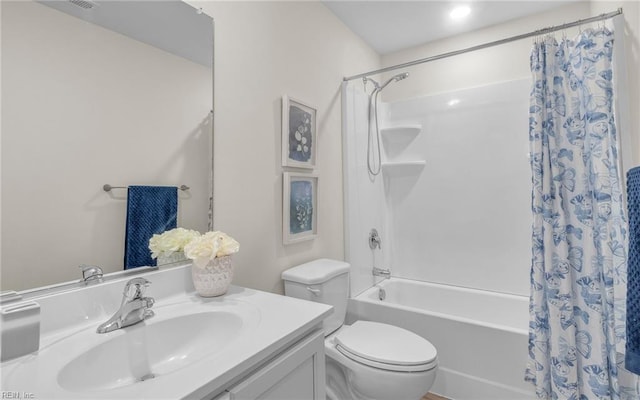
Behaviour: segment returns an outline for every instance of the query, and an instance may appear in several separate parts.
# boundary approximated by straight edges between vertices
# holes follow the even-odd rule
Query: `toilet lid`
[[[403,371],[423,371],[434,367],[437,355],[436,349],[429,341],[410,331],[391,325],[368,321],[358,321],[338,334],[335,339],[337,349],[346,356],[354,360],[365,364],[384,369]]]

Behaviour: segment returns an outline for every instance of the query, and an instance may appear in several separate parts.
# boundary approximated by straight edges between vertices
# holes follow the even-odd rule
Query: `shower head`
[[[380,91],[393,81],[397,82],[406,78],[409,76],[409,72],[403,72],[405,73],[401,73],[394,76],[388,80],[382,85],[378,84],[378,82],[377,82],[371,78],[367,77],[363,77],[363,81],[365,84],[369,81],[373,83],[374,87],[374,91]]]
[[[396,82],[407,78],[409,77],[409,73],[407,72],[405,72],[394,76],[392,79],[394,79]]]
[[[394,76],[388,80],[382,85],[380,86],[378,90],[380,91],[383,89],[392,82],[397,82],[401,80],[406,79],[409,75],[408,71],[407,72],[401,73]]]

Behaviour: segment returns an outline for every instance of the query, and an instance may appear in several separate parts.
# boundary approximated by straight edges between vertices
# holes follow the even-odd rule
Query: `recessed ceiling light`
[[[453,8],[449,15],[452,19],[456,20],[460,20],[468,16],[471,12],[471,8],[468,6],[458,6],[454,8]]]

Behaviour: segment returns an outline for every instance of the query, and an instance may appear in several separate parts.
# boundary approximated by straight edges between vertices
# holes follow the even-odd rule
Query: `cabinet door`
[[[324,331],[318,330],[306,337],[242,382],[229,390],[230,400],[325,400]]]

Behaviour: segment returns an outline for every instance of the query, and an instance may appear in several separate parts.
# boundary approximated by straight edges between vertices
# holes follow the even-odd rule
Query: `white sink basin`
[[[168,319],[157,321],[151,319],[116,332],[115,337],[88,349],[67,363],[60,371],[57,377],[59,385],[64,389],[75,392],[108,390],[163,376],[169,374],[226,348],[240,332],[243,326],[243,321],[238,315],[223,311],[210,311],[178,316]]]
[[[143,322],[104,334],[96,333],[96,327],[110,316],[105,314],[98,320],[88,321],[82,325],[58,332],[44,339],[38,352],[3,364],[2,378],[3,384],[13,388],[32,387],[33,381],[37,381],[37,393],[48,393],[44,397],[68,399],[109,398],[175,398],[167,387],[180,388],[180,383],[188,381],[194,370],[211,371],[211,360],[226,359],[241,351],[247,341],[251,342],[261,321],[261,311],[252,303],[222,298],[215,300],[205,300],[195,297],[184,297],[157,303],[153,308],[155,316]],[[153,388],[159,388],[156,393]]]

